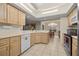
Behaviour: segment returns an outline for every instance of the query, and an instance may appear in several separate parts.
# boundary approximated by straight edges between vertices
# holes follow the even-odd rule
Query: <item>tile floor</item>
[[[56,34],[53,40],[53,37],[48,44],[37,44],[33,46],[29,49],[23,54],[20,56],[67,56],[66,51],[65,53],[64,47],[60,44],[60,40]]]

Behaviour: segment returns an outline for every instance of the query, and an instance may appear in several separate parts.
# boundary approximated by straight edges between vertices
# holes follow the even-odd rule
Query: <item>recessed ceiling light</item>
[[[32,10],[31,10],[26,6],[24,4],[20,3],[20,5],[21,5],[29,11],[32,12]]]
[[[42,12],[42,14],[46,14],[56,12],[59,10],[57,9],[50,11]]]

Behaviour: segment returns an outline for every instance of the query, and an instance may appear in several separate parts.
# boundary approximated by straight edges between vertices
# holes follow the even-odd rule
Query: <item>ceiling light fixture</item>
[[[21,5],[29,11],[32,12],[29,8],[24,5],[25,4],[20,3],[20,5]]]
[[[55,23],[52,23],[48,24],[48,26],[57,26],[57,24]]]
[[[59,10],[57,9],[54,10],[45,12],[42,12],[42,14],[46,14],[56,12]]]

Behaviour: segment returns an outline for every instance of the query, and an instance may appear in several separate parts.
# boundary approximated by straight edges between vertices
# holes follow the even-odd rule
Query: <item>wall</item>
[[[59,24],[55,27],[58,31],[60,27],[59,23],[60,24],[59,18],[58,20],[54,20],[44,21],[41,22],[41,29],[43,24],[44,25],[44,29],[47,30],[49,30],[49,28],[48,24],[53,23]],[[50,28],[53,30],[55,28]]]
[[[67,33],[68,26],[68,22],[67,17],[63,17],[65,18],[61,18],[60,21],[60,34],[61,44],[65,43],[64,42],[63,33]]]
[[[41,22],[36,22],[36,30],[41,30]]]

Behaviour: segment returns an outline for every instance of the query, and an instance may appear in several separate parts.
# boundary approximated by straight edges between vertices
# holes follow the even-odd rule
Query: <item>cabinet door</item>
[[[9,56],[9,45],[3,45],[5,46],[1,46],[0,49],[0,56]]]
[[[18,36],[16,37],[14,37],[10,38],[10,55],[12,56],[16,56],[20,54],[21,53],[21,49],[20,45],[21,47],[20,39],[22,39]]]
[[[12,6],[8,5],[7,4],[8,14],[8,23],[13,24],[18,24],[18,10]]]
[[[76,47],[73,43],[72,48],[72,56],[77,56],[77,45]]]
[[[31,33],[30,40],[30,44],[31,46],[34,45],[35,41],[35,33]]]
[[[73,22],[71,21],[73,21],[73,17],[77,15],[77,8],[75,8],[75,10],[74,8],[68,16],[68,25],[71,26]],[[75,18],[75,20],[76,20],[76,19]]]
[[[42,34],[38,33],[35,33],[35,43],[40,43],[41,41],[41,36],[40,35]]]
[[[23,12],[19,11],[19,25],[25,25],[25,14]]]
[[[6,4],[2,3],[0,3],[0,22],[2,22],[2,23],[6,22]]]
[[[41,42],[44,43],[48,43],[49,39],[49,37],[48,33],[41,33]]]
[[[73,56],[77,56],[77,39],[72,37],[72,54]]]

